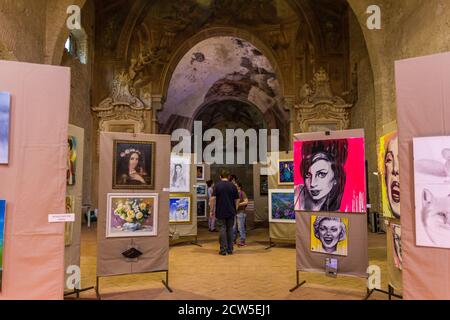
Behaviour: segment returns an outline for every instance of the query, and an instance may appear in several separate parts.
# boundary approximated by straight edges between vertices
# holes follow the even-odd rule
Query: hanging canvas
[[[179,195],[171,195],[169,202],[169,220],[170,224],[188,224],[192,222],[191,213],[191,196]]]
[[[124,141],[114,140],[113,167],[113,189],[139,189],[152,190],[154,189],[155,169],[155,163],[154,163],[156,143],[155,142],[133,141]]]
[[[106,238],[125,237],[136,237],[157,236],[158,210],[158,194],[131,194],[108,194],[107,213],[107,226]]]
[[[4,238],[5,223],[6,209],[6,201],[4,200],[0,200],[0,293],[2,290],[2,283],[3,263],[3,258]]]
[[[311,215],[310,239],[311,243],[311,252],[322,253],[333,255],[348,256],[348,218],[328,217]]]
[[[10,103],[11,99],[9,93],[0,92],[0,164],[9,164],[9,141],[10,111]]]
[[[397,269],[402,270],[402,256],[401,235],[401,226],[396,224],[391,224],[390,226],[392,230],[392,241],[393,249],[392,251],[394,264]]]
[[[196,192],[197,192],[197,196],[202,197],[208,196],[207,195],[207,190],[208,188],[206,183],[197,183]]]
[[[266,175],[261,175],[260,178],[260,196],[267,196],[269,191],[268,182],[268,176]]]
[[[291,223],[295,223],[296,221],[294,206],[294,191],[287,189],[277,189],[275,190],[269,190],[269,222]]]
[[[66,247],[72,245],[74,222],[65,222],[65,234],[64,232],[65,245]],[[68,213],[72,214],[75,212],[74,203],[74,197],[72,196],[66,196],[65,202],[66,204],[66,213]]]
[[[190,193],[190,176],[191,156],[181,156],[172,154],[171,158],[170,179],[170,192],[178,193],[176,192],[185,193]]]
[[[293,185],[294,183],[294,161],[292,160],[279,160],[278,165],[279,168],[278,173],[278,184],[281,185]]]
[[[450,137],[442,137],[413,138],[414,158],[415,207],[416,237],[416,245],[423,246],[445,248],[450,248],[450,214],[449,212],[450,204]]]
[[[200,220],[206,220],[207,216],[207,201],[205,200],[197,200],[197,218]]]
[[[294,174],[295,196],[295,210],[312,212],[319,211],[355,213],[366,213],[365,171],[364,138],[348,138],[346,139],[299,141],[294,141]]]
[[[196,170],[196,177],[197,181],[204,181],[205,179],[205,165],[197,165]]]
[[[400,219],[400,189],[399,172],[398,149],[398,136],[397,132],[392,132],[380,138],[379,165],[379,170],[381,178],[382,203],[383,215],[388,218],[393,218]]]

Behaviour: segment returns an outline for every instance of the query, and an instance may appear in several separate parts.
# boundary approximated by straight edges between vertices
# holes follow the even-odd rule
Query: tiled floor
[[[102,299],[129,299],[133,300],[158,299],[213,299],[292,300],[328,299],[327,300],[361,299],[366,295],[365,279],[346,277],[330,278],[321,274],[301,273],[301,279],[308,281],[304,286],[292,293],[288,292],[295,284],[296,279],[295,268],[295,245],[280,245],[269,250],[264,250],[268,243],[268,229],[262,228],[251,230],[247,247],[236,249],[234,256],[218,256],[218,234],[199,228],[199,242],[203,247],[186,244],[181,244],[171,247],[169,259],[170,285],[174,292],[170,294],[162,284],[165,274],[152,274],[121,276],[101,279],[101,290]],[[96,278],[96,233],[95,227],[90,229],[83,227],[81,255],[82,287],[94,286]],[[381,267],[383,276],[386,271],[386,236],[382,234],[369,233],[369,250],[370,264],[376,264]],[[82,294],[82,298],[95,298],[94,290]],[[370,299],[386,299],[385,294],[375,293]],[[386,275],[382,279],[383,288],[386,288]]]

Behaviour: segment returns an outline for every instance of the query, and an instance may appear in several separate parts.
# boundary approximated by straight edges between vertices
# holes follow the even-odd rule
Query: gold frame
[[[193,208],[192,206],[193,198],[192,194],[180,193],[171,193],[169,197],[169,224],[172,225],[188,225],[193,223]],[[188,198],[189,200],[189,221],[177,222],[171,222],[170,219],[170,200],[174,198]]]
[[[112,171],[113,178],[112,189],[117,190],[128,190],[132,189],[137,190],[155,190],[155,173],[156,151],[156,141],[144,141],[122,140],[114,140],[113,143],[114,144],[113,149],[113,164]],[[137,185],[118,185],[116,180],[117,176],[116,172],[117,166],[117,145],[121,143],[124,144],[138,144],[149,145],[151,152],[150,167],[151,171],[150,176],[150,185],[141,186]]]
[[[278,171],[278,185],[285,186],[292,185],[293,187],[294,183],[294,180],[291,184],[291,182],[288,183],[284,182],[282,183],[280,179],[280,163],[283,162],[292,162],[294,165],[294,159],[279,159],[278,162]]]

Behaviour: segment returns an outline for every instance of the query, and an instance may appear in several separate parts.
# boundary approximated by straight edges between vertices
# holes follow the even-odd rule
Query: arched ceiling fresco
[[[173,122],[178,118],[192,118],[199,107],[212,100],[219,100],[229,98],[233,98],[245,101],[249,101],[256,105],[263,114],[267,113],[270,109],[278,107],[280,100],[279,84],[270,62],[257,48],[248,42],[234,37],[225,36],[211,38],[203,41],[194,46],[182,59],[173,73],[163,111],[159,113],[158,119],[163,128],[169,122],[173,128]]]

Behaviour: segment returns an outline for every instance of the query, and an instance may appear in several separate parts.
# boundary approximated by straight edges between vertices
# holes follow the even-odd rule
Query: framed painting
[[[294,161],[292,160],[279,160],[278,163],[278,184],[281,185],[294,185]]]
[[[170,192],[175,193],[190,193],[190,178],[191,156],[180,156],[173,153],[171,157],[170,178]]]
[[[269,190],[269,222],[290,223],[295,223],[296,221],[294,206],[294,191],[287,189],[277,189],[275,190]]]
[[[77,152],[77,138],[73,136],[69,136],[68,139],[68,144],[67,165],[67,186],[71,186],[75,185],[76,181],[76,174]]]
[[[125,193],[123,194],[108,194],[106,232],[106,238],[132,237],[146,237],[157,236],[158,214],[158,194],[154,193],[142,194]]]
[[[205,199],[201,200],[197,200],[197,216],[198,220],[202,221],[207,219],[207,200]]]
[[[348,218],[343,218],[326,216],[318,216],[312,215],[311,218],[310,238],[311,242],[311,251],[313,252],[333,255],[348,256]]]
[[[3,263],[3,259],[4,239],[5,222],[6,212],[6,201],[4,200],[0,200],[0,293],[2,289],[2,283]]]
[[[155,187],[155,156],[156,144],[155,142],[133,141],[128,141],[114,140],[113,165],[113,189],[138,189],[153,190]]]
[[[386,218],[391,218],[400,219],[400,192],[399,169],[398,146],[398,136],[396,131],[380,137],[378,164],[381,180],[382,206],[383,214]]]
[[[208,188],[206,183],[197,183],[196,192],[197,192],[197,196],[202,197],[208,196],[207,195],[207,190]]]
[[[74,222],[65,222],[65,230],[64,234],[65,244],[66,247],[72,245],[73,235],[74,226]],[[74,214],[75,210],[75,206],[74,197],[72,196],[66,196],[65,203],[65,207],[66,213]]]
[[[320,212],[366,213],[366,188],[364,138],[345,138],[341,139],[303,141],[294,141],[294,171],[295,211]]]
[[[260,178],[260,196],[267,196],[269,191],[268,180],[268,176],[266,175],[261,175]]]
[[[390,227],[392,231],[392,244],[393,248],[392,252],[394,264],[397,269],[402,270],[403,268],[403,260],[401,240],[401,226],[397,224],[390,224]]]
[[[414,184],[415,208],[416,245],[420,246],[442,248],[450,248],[450,216],[449,212],[450,204],[450,136],[443,136],[439,137],[414,138],[413,143],[414,165]]]
[[[196,177],[197,181],[204,181],[205,179],[205,165],[197,165],[196,168]]]
[[[9,93],[0,92],[0,165],[9,163],[9,146],[10,124],[10,103],[11,99]]]
[[[171,194],[169,201],[169,224],[189,224],[192,222],[191,209],[191,195],[175,194]]]

